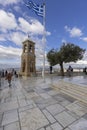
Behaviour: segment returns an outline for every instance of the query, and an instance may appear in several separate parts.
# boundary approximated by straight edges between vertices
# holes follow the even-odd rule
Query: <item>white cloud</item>
[[[85,68],[83,67],[87,66],[87,49],[82,59],[77,61],[76,63],[72,63],[75,65],[76,68],[78,65],[78,69],[80,67]]]
[[[78,64],[83,64],[87,65],[87,61],[81,60],[76,63]]]
[[[12,32],[9,36],[9,40],[15,43],[15,44],[20,46],[25,39],[26,39],[26,35],[24,33],[20,32]]]
[[[52,33],[47,31],[46,34],[48,36],[52,35],[50,34]]]
[[[14,66],[12,65],[16,66],[20,66],[21,60],[20,56],[21,56],[22,49],[16,48],[14,48],[10,46],[9,47],[5,47],[1,45],[0,46],[0,66],[2,63],[2,67],[3,69],[4,65],[10,65],[9,66],[10,67]],[[4,66],[6,67],[8,67],[6,66]],[[8,50],[9,50],[9,51],[8,52]]]
[[[87,42],[87,37],[81,37],[83,38],[79,38],[82,40],[86,42]]]
[[[43,26],[39,21],[35,20],[32,19],[31,21],[27,21],[23,18],[19,18],[18,20],[19,22],[19,26],[22,31],[26,33],[32,33],[34,35],[35,34],[39,35],[37,34],[41,35],[40,34],[42,35],[43,31]]]
[[[76,28],[78,27],[73,27],[72,29],[66,25],[65,27],[64,27],[66,31],[70,33],[70,37],[79,37],[83,35],[83,34],[81,30],[82,29]]]
[[[11,47],[12,46],[7,47],[0,45],[0,59],[2,59],[2,57],[11,58],[15,58],[16,56],[20,57],[22,50],[22,49]],[[8,50],[9,50],[9,51],[8,52]]]
[[[15,7],[14,5],[14,10],[18,12],[18,13],[21,12],[21,8],[20,7],[16,5]]]
[[[8,30],[15,29],[17,26],[16,20],[14,15],[13,14],[9,12],[5,12],[4,10],[0,10],[0,29],[2,32],[6,32]]]
[[[1,0],[0,0],[0,4],[4,6],[12,4],[16,4],[22,0],[3,0],[5,1]]]
[[[86,51],[83,58],[84,61],[87,61],[87,49]]]
[[[66,43],[67,41],[64,39],[62,39],[62,43]]]

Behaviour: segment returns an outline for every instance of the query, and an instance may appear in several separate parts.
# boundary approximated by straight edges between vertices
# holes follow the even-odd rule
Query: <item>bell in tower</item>
[[[32,41],[28,39],[24,41],[23,44],[23,51],[21,57],[21,75],[27,77],[32,76],[36,74],[35,60],[35,43]]]

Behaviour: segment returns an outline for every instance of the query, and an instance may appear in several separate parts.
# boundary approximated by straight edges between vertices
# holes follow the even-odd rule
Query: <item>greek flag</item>
[[[31,1],[28,1],[25,5],[30,9],[31,9],[38,15],[43,17],[44,11],[43,5],[39,5]]]

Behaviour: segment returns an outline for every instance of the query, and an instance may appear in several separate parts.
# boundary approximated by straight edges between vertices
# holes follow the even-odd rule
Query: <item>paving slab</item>
[[[71,125],[68,127],[72,130],[87,130],[87,120],[86,120],[82,118],[76,121]]]
[[[63,127],[57,122],[53,124],[52,123],[51,128],[54,130],[63,130]]]
[[[38,98],[36,97],[40,96],[35,92],[29,92],[31,93],[26,93],[25,97],[26,95],[26,99]]]
[[[36,108],[32,105],[33,104],[29,105],[19,108],[18,111],[21,112],[34,108]]]
[[[40,128],[42,129],[38,129],[41,130],[45,130],[45,128]]]
[[[51,96],[46,93],[41,93],[40,96],[45,99],[51,98]]]
[[[66,112],[76,119],[76,120],[80,118],[80,116],[79,116],[75,113],[71,111],[67,110],[65,110]]]
[[[34,90],[35,92],[39,94],[40,93],[44,93],[45,91],[45,90],[39,87],[35,87]]]
[[[18,107],[18,102],[14,101],[9,102],[3,103],[0,105],[0,112],[3,112],[15,109],[19,108]]]
[[[45,130],[51,130],[53,129],[49,126],[45,128],[47,129]]]
[[[7,125],[7,124],[18,121],[18,114],[17,110],[11,110],[13,111],[9,111],[4,113],[1,126]]]
[[[18,101],[19,107],[22,107],[28,105],[25,99],[19,99]]]
[[[11,123],[5,126],[4,125],[4,130],[20,130],[19,122],[13,122],[15,123]]]
[[[58,92],[54,90],[51,90],[47,92],[50,96],[53,96],[58,94],[60,92]]]
[[[65,128],[66,127],[72,123],[76,120],[74,117],[67,113],[67,112],[64,111],[62,112],[61,113],[56,115],[55,117],[58,122]]]
[[[61,112],[65,110],[66,109],[59,104],[55,104],[51,105],[45,108],[54,116]]]
[[[0,130],[4,130],[3,127],[0,127]]]
[[[81,117],[82,116],[86,114],[87,112],[87,108],[83,106],[79,106],[78,104],[74,103],[67,105],[66,107],[68,110],[73,112],[77,115]]]
[[[33,108],[35,109],[32,109],[22,112],[19,113],[20,121],[22,130],[26,130],[24,129],[28,130],[26,129],[32,130],[36,130],[42,127],[44,127],[44,126],[49,124],[48,120],[47,120],[43,114],[38,108]]]
[[[57,102],[55,99],[51,98],[46,99],[40,98],[34,100],[37,106],[41,109],[43,109],[50,105],[56,104]]]
[[[70,102],[66,100],[63,101],[59,103],[59,104],[65,107],[66,106],[70,104]]]
[[[69,128],[65,128],[64,130],[71,130]]]
[[[65,100],[59,92],[58,94],[57,94],[54,96],[52,97],[55,99],[59,102],[61,102],[65,101]]]
[[[46,110],[43,110],[44,115],[46,116],[50,123],[52,123],[56,122],[55,118]]]
[[[46,130],[63,130],[63,127],[57,122],[47,127]]]

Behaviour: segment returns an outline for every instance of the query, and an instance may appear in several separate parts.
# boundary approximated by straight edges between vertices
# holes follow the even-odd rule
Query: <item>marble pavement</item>
[[[61,79],[57,76],[54,76],[54,78],[50,77],[46,77],[45,81],[45,83],[41,77],[35,77],[26,79],[22,79],[16,78],[18,79],[13,78],[11,88],[8,87],[8,85],[7,81],[3,79],[3,83],[1,87],[2,90],[0,90],[0,130],[87,130],[87,104],[84,104],[84,103],[77,100],[57,90],[52,86],[53,82],[57,82]]]

